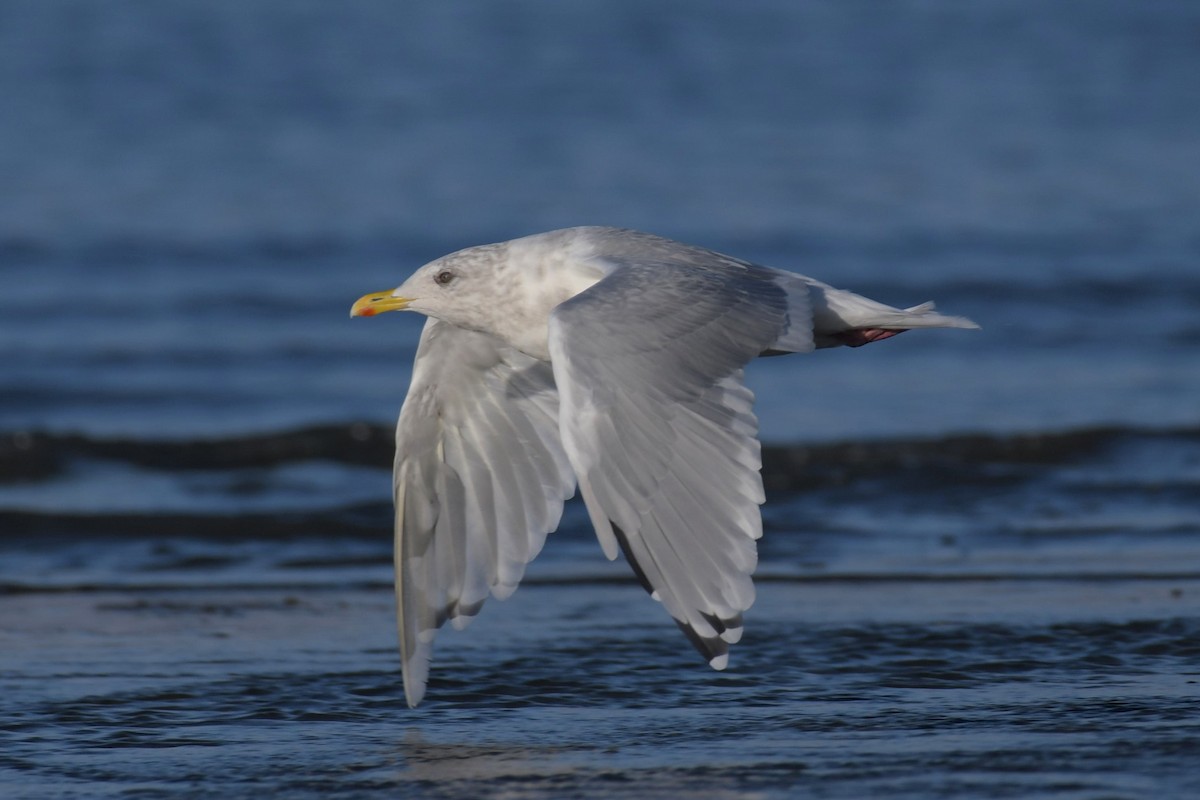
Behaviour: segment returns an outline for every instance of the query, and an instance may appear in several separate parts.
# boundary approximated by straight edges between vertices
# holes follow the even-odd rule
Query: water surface
[[[458,3],[85,3],[53,0],[0,7],[0,440],[0,793],[6,797],[609,797],[1188,798],[1200,795],[1200,412],[1200,181],[1200,9],[1176,2],[1059,2]],[[400,688],[390,590],[390,429],[408,381],[420,319],[406,315],[350,321],[349,304],[362,293],[396,285],[420,263],[461,247],[579,223],[640,228],[808,274],[900,306],[932,299],[984,329],[911,333],[870,347],[761,361],[749,373],[762,425],[768,493],[755,604],[726,673],[711,672],[622,564],[605,562],[577,502],[511,601],[490,603],[467,631],[442,635],[426,702],[409,711]]]

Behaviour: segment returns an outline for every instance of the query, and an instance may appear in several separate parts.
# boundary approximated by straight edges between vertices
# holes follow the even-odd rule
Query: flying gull
[[[507,598],[560,520],[564,503],[578,486],[603,551],[610,560],[623,553],[644,587],[663,606],[714,669],[726,668],[729,648],[742,634],[742,613],[752,605],[763,492],[753,394],[743,383],[743,368],[757,356],[808,352],[818,348],[863,345],[915,328],[976,328],[970,320],[938,314],[931,303],[900,310],[799,275],[649,234],[607,227],[578,227],[465,249],[425,264],[394,291],[365,295],[353,305],[351,317],[404,309],[427,315],[397,430],[394,469],[396,603],[406,699],[414,708],[424,696],[435,633],[446,622],[465,627],[489,595]]]

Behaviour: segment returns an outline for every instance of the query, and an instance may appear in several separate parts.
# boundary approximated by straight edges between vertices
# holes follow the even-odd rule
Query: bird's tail
[[[928,302],[904,309],[894,308],[854,293],[819,284],[811,286],[814,337],[817,348],[841,345],[858,346],[890,337],[907,330],[922,328],[944,328],[977,329],[978,325],[965,317],[944,315],[937,312],[934,302]]]

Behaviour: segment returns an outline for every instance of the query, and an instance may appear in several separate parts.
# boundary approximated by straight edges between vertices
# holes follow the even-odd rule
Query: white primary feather
[[[573,493],[574,477],[559,440],[557,396],[549,366],[513,349],[493,337],[430,319],[422,332],[413,379],[398,422],[394,479],[396,514],[395,533],[395,577],[398,627],[408,703],[414,707],[423,696],[435,631],[447,620],[461,628],[478,610],[489,593],[505,598],[516,588],[529,561],[540,551],[546,534],[558,526],[564,500]]]

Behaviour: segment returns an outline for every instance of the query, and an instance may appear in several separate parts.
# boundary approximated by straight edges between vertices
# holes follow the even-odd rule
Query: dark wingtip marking
[[[710,662],[720,656],[727,655],[729,650],[728,645],[724,640],[718,637],[703,637],[697,633],[693,627],[687,622],[675,619],[676,624],[681,629],[698,652]]]
[[[615,537],[626,560],[633,570],[640,583],[647,593],[652,594],[656,591],[651,584],[642,568],[634,556],[627,536],[622,529],[610,520]]]
[[[722,619],[717,616],[700,611],[700,616],[711,625],[718,634],[724,633],[728,630],[743,627],[743,616],[739,613],[728,619]]]
[[[483,607],[484,601],[480,600],[471,603],[455,602],[451,607],[451,616],[458,616],[473,617],[477,615]]]
[[[738,614],[732,619],[722,620],[716,616],[700,612],[702,617],[713,627],[718,636],[710,637],[701,636],[688,622],[672,617],[675,622],[698,652],[710,662],[714,659],[729,654],[729,644],[718,635],[730,629],[740,627],[742,623],[742,615]],[[642,568],[634,556],[627,536],[623,530],[614,523],[612,529],[626,560],[633,570],[640,583],[647,593],[652,594],[656,591],[647,578]]]

